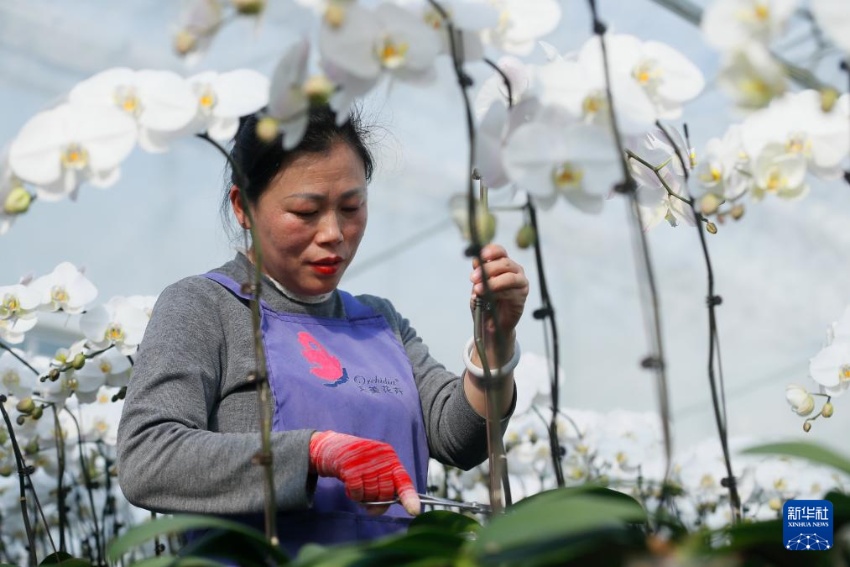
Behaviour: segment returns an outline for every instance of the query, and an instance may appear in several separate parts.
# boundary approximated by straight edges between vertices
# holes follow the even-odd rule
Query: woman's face
[[[317,295],[334,290],[355,254],[365,230],[367,219],[367,189],[363,162],[345,141],[335,140],[327,153],[312,153],[300,154],[282,169],[252,206],[256,238],[261,245],[263,270],[287,289],[299,295]],[[231,190],[230,199],[241,226],[249,226],[235,187]]]

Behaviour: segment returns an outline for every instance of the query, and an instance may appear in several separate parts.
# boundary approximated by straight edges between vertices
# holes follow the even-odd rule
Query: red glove
[[[310,469],[321,476],[338,478],[345,484],[346,494],[350,499],[360,502],[393,500],[397,494],[402,505],[412,515],[419,515],[421,506],[417,492],[408,474],[401,463],[394,449],[389,444],[330,431],[313,433],[309,447]]]

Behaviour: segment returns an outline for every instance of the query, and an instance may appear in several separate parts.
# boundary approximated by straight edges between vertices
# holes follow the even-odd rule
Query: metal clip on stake
[[[423,506],[435,506],[452,508],[473,513],[490,515],[492,511],[491,507],[487,505],[474,502],[460,502],[444,498],[423,494],[418,494],[420,501]],[[399,503],[400,499],[396,498],[388,501],[371,501],[360,503],[367,506],[386,506]]]

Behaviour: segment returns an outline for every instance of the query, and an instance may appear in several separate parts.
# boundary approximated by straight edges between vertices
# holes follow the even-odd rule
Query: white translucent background
[[[822,347],[826,325],[838,318],[850,298],[850,186],[814,183],[811,195],[797,203],[768,200],[748,207],[744,218],[708,238],[721,305],[718,311],[731,436],[776,438],[805,437],[850,451],[845,434],[850,423],[850,400],[838,399],[832,420],[819,419],[807,436],[783,399],[788,381],[813,386],[807,377],[808,359]],[[399,84],[372,97],[365,106],[367,118],[376,125],[378,170],[370,189],[370,225],[356,261],[342,284],[349,291],[387,296],[409,318],[439,359],[459,372],[462,347],[470,332],[468,267],[460,237],[448,221],[448,196],[465,188],[466,140],[461,99],[446,59],[441,60],[439,83],[425,91]],[[155,294],[172,281],[216,267],[234,254],[218,213],[223,186],[223,161],[210,146],[188,139],[163,156],[135,152],[122,168],[122,181],[106,191],[84,186],[77,202],[37,203],[0,240],[0,285],[10,284],[27,274],[45,274],[63,259],[84,267],[105,300],[114,295]],[[0,143],[10,140],[29,117],[61,97],[79,80],[113,66],[172,69],[182,73],[250,67],[269,73],[285,46],[297,38],[311,16],[286,2],[274,0],[261,24],[243,20],[227,27],[204,60],[190,70],[170,52],[170,31],[180,3],[168,1],[95,1],[0,0]],[[646,412],[657,408],[651,374],[638,369],[648,345],[637,289],[635,264],[625,201],[614,197],[600,216],[585,216],[563,203],[540,215],[546,266],[561,335],[563,404],[572,407],[603,411],[619,408]],[[706,373],[707,349],[706,277],[695,229],[662,225],[648,233],[659,287],[677,446],[682,449],[715,433]],[[738,119],[713,84],[718,58],[692,26],[648,0],[601,0],[600,11],[613,30],[670,43],[700,65],[709,82],[706,92],[685,110],[696,147]],[[540,302],[532,252],[515,250],[511,242],[521,220],[518,213],[500,214],[498,238],[526,268],[533,285],[519,335],[524,351],[543,353],[542,328],[530,315]],[[584,1],[565,0],[562,25],[547,40],[563,52],[578,47],[591,33]],[[832,67],[820,70],[836,84],[844,81]],[[410,239],[410,244],[391,258],[382,255]],[[470,69],[479,80],[490,75],[485,66]]]

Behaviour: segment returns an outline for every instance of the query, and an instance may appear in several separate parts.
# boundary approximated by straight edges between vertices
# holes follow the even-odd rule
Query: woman
[[[245,195],[252,214],[244,210],[236,173],[226,199],[243,229],[252,223],[262,256],[262,323],[274,412],[272,446],[280,541],[292,553],[307,541],[324,544],[370,538],[402,529],[420,509],[417,493],[425,492],[428,456],[454,466],[470,469],[486,456],[485,408],[477,352],[465,357],[469,371],[459,378],[434,360],[412,327],[387,300],[369,295],[354,297],[336,288],[355,255],[367,222],[367,185],[374,165],[355,119],[339,126],[327,108],[311,111],[309,127],[299,147],[285,153],[279,139],[267,144],[256,138],[256,118],[246,120],[236,138],[232,156],[248,179]],[[129,501],[152,511],[206,513],[232,516],[260,527],[264,493],[261,468],[251,463],[258,448],[259,407],[255,384],[249,380],[256,364],[248,299],[240,283],[250,280],[254,252],[250,250],[211,272],[182,280],[164,290],[155,306],[129,385],[119,431],[119,482]],[[505,395],[501,415],[509,415],[515,394],[512,373],[519,355],[513,335],[529,289],[522,269],[501,247],[490,245],[483,249],[484,268],[498,304],[498,320],[486,324],[487,358],[499,367]],[[497,325],[508,339],[508,352],[498,359],[493,345]],[[359,502],[388,501],[397,496],[402,504],[389,507],[363,507]],[[471,276],[474,294],[483,294],[479,268]]]

